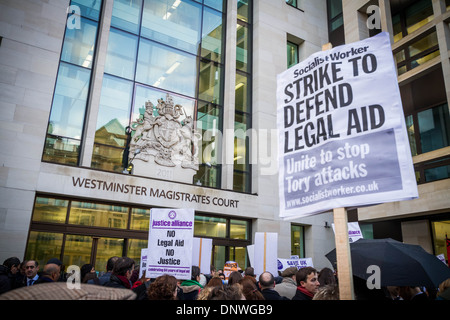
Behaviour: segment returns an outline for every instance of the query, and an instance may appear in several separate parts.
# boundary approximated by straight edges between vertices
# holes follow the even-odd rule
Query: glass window
[[[249,5],[251,4],[251,0],[238,0],[237,3],[237,17],[238,19],[246,22],[250,22],[250,14]]]
[[[69,219],[69,224],[75,224],[80,225],[93,226],[124,229],[127,228],[128,218],[128,207],[114,206],[102,204],[86,202],[72,201]],[[119,187],[119,185],[114,185],[111,183],[109,187],[114,188]]]
[[[113,9],[111,21],[111,25],[115,27],[119,28],[123,30],[138,34],[140,25],[141,10],[142,4],[142,0],[115,0],[113,5]]]
[[[61,254],[61,251],[63,239],[63,234],[61,233],[42,232],[34,231],[30,231],[25,258],[27,260],[33,259],[38,261],[41,272],[44,265],[45,265],[50,258],[59,258]]]
[[[230,238],[233,239],[240,239],[247,240],[248,238],[248,222],[243,220],[237,220],[231,219],[230,222]]]
[[[294,7],[297,7],[297,0],[286,0],[286,3]]]
[[[93,240],[91,236],[75,235],[66,235],[65,243],[64,248],[64,256],[62,261],[65,266],[74,265],[81,267],[82,265],[90,263],[91,257],[92,244],[92,240]]]
[[[218,65],[212,62],[207,62],[201,61],[200,64],[199,87],[199,91],[198,98],[203,100],[217,104],[221,104],[221,76],[222,68]]]
[[[409,46],[408,47],[409,53],[411,57],[418,54],[423,52],[433,47],[438,45],[437,35],[436,32],[434,32],[426,36],[415,42]]]
[[[291,225],[291,255],[296,255],[300,257],[298,258],[303,258],[304,256],[304,228],[303,226],[295,225]]]
[[[231,246],[233,247],[229,247],[229,260],[237,262],[239,267],[243,269],[247,266],[247,252],[245,247],[237,247]]]
[[[92,68],[93,57],[97,31],[97,23],[81,17],[81,28],[79,29],[74,28],[72,29],[67,28],[66,31],[60,60],[88,68]]]
[[[249,35],[249,28],[243,25],[239,24],[237,26],[237,35],[236,58],[236,68],[241,71],[248,72],[250,71],[249,60],[250,56],[249,47],[250,40]]]
[[[393,30],[394,36],[394,42],[396,42],[402,39],[403,38],[403,34],[401,20],[400,14],[397,14],[392,17]]]
[[[129,239],[128,244],[127,256],[135,261],[136,265],[136,266],[140,266],[141,250],[142,249],[144,249],[148,247],[148,240],[133,239]]]
[[[423,111],[418,113],[418,120],[420,136],[420,141],[422,148],[422,153],[423,153],[449,146],[450,136],[450,119],[448,109],[448,105],[446,104]]]
[[[433,20],[433,10],[431,0],[422,0],[413,4],[406,9],[406,22],[407,30],[408,34],[409,34],[418,29],[422,26],[429,22]]]
[[[201,143],[201,149],[199,149],[198,155],[199,163],[208,163],[212,165],[219,163],[218,159],[219,155],[218,151],[221,146],[220,125],[220,117],[221,109],[205,102],[199,102],[199,105],[197,113],[197,128],[201,134],[202,140],[198,142]]]
[[[87,97],[90,79],[90,71],[83,68],[61,62],[59,69],[53,101],[48,130],[50,134],[79,139],[81,138],[83,128]]]
[[[69,139],[51,135],[52,134],[47,134],[45,143],[43,156],[42,160],[57,163],[61,163],[69,165],[77,165],[80,145],[80,140]]]
[[[96,1],[88,0],[72,0],[70,5],[76,5],[80,7],[81,15],[81,16],[93,19],[98,21],[99,20],[100,12],[102,1],[100,0],[99,1],[95,0]]]
[[[68,201],[59,199],[51,198],[36,197],[36,199],[33,214],[33,221],[45,222],[60,223],[65,223],[66,218],[67,214],[68,205]]]
[[[211,166],[207,165],[201,165],[200,164],[199,169],[195,175],[194,174],[193,181],[194,183],[199,186],[206,186],[215,188],[219,188],[220,186],[220,179],[219,181],[220,173],[220,167],[212,165]]]
[[[249,193],[251,189],[250,186],[250,177],[251,179],[250,173],[244,172],[234,171],[233,176],[233,190],[236,191]]]
[[[241,73],[236,73],[235,97],[235,109],[239,111],[246,112],[250,112],[250,101],[249,92],[248,79],[247,75],[239,74]]]
[[[150,209],[132,208],[131,217],[130,229],[135,230],[149,231],[150,212]]]
[[[242,114],[236,113],[235,118],[235,123],[234,154],[234,170],[249,171],[248,154],[248,141],[249,137],[247,131],[250,127],[248,121],[249,123],[249,116]]]
[[[138,62],[136,77],[136,81],[160,88],[186,95],[188,96],[195,97],[197,73],[197,61],[196,57],[152,42],[141,38],[139,49]]]
[[[115,256],[122,257],[123,255],[124,243],[124,239],[110,238],[102,238],[104,237],[98,239],[97,244],[96,256],[95,261],[95,270],[106,270],[106,265],[109,258]]]
[[[418,154],[417,149],[417,145],[415,137],[415,131],[414,126],[413,117],[414,116],[410,115],[406,117],[406,124],[408,135],[412,156],[414,156]]]
[[[135,64],[137,52],[137,45],[138,41],[137,37],[125,32],[120,31],[112,28],[109,35],[108,46],[104,72],[133,80],[135,72]]]
[[[213,61],[222,62],[223,32],[223,18],[222,14],[210,9],[206,7],[204,8],[203,17],[202,40],[202,45],[201,56]]]
[[[213,237],[220,237],[225,238],[227,235],[227,223],[226,219],[222,218],[202,216],[197,216],[196,214],[194,224],[194,236]]]
[[[125,132],[125,128],[129,125],[129,121],[133,84],[132,82],[116,78],[112,76],[104,75],[96,129],[95,142],[108,145],[120,147],[125,147],[127,138]]]
[[[123,172],[125,165],[126,165],[123,158],[124,156],[124,148],[111,147],[94,143],[93,153],[92,158],[91,167],[103,170],[117,172]]]
[[[445,179],[450,178],[450,165],[446,165],[438,167],[437,167],[424,170],[425,182],[430,182]]]
[[[288,41],[287,44],[287,67],[289,68],[299,63],[299,58],[298,45],[294,43]]]
[[[217,10],[221,11],[225,11],[225,7],[226,1],[220,0],[204,0],[204,4]]]
[[[445,258],[445,259],[448,263],[450,257],[448,256],[446,240],[447,237],[450,236],[450,221],[448,220],[444,220],[442,221],[435,221],[431,223],[433,232],[434,255],[438,255],[443,254]]]
[[[144,8],[142,24],[141,35],[148,38],[190,53],[197,54],[198,46],[200,42],[201,18],[201,5],[188,0],[148,0],[144,2]]]

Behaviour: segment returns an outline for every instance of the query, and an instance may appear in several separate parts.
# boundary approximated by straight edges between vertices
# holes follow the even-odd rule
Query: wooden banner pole
[[[348,230],[348,225],[347,210],[344,208],[337,208],[333,210],[334,219],[335,235],[336,252],[337,266],[339,289],[340,300],[354,300],[353,276],[352,271],[351,257]]]
[[[335,208],[333,211],[334,218],[336,253],[340,300],[354,300],[353,276],[352,271],[351,256],[348,232],[348,225],[347,210],[344,208]],[[322,52],[332,48],[332,43],[328,43],[322,46]]]

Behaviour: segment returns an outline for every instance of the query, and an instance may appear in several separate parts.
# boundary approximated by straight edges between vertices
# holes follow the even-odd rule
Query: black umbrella
[[[380,286],[421,286],[438,287],[442,282],[450,277],[450,268],[447,266],[435,256],[426,252],[421,246],[417,245],[406,244],[392,239],[360,239],[353,243],[350,243],[350,247],[353,275],[366,280],[375,273],[367,267],[372,265],[380,267]],[[333,265],[336,261],[336,248],[325,255]]]

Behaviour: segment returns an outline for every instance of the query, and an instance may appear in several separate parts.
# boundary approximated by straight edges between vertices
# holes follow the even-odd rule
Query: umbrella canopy
[[[368,279],[373,273],[373,271],[367,270],[369,266],[374,265],[380,267],[380,282],[381,286],[421,286],[438,287],[442,282],[450,277],[450,269],[435,256],[426,252],[421,246],[415,245],[407,244],[391,239],[360,239],[355,242],[350,244],[350,249],[353,275],[363,279]],[[325,255],[333,265],[336,261],[336,248]]]

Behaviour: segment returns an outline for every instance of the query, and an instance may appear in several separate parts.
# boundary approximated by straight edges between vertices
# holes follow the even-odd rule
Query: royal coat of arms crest
[[[195,132],[192,116],[186,114],[183,106],[174,103],[173,99],[168,93],[165,99],[158,99],[156,108],[149,100],[145,105],[145,113],[130,125],[133,132],[130,144],[129,161],[135,164],[139,161],[147,162],[148,166],[152,166],[153,161],[158,165],[166,167],[180,167],[186,169],[198,170],[198,142],[201,138],[201,135]]]

